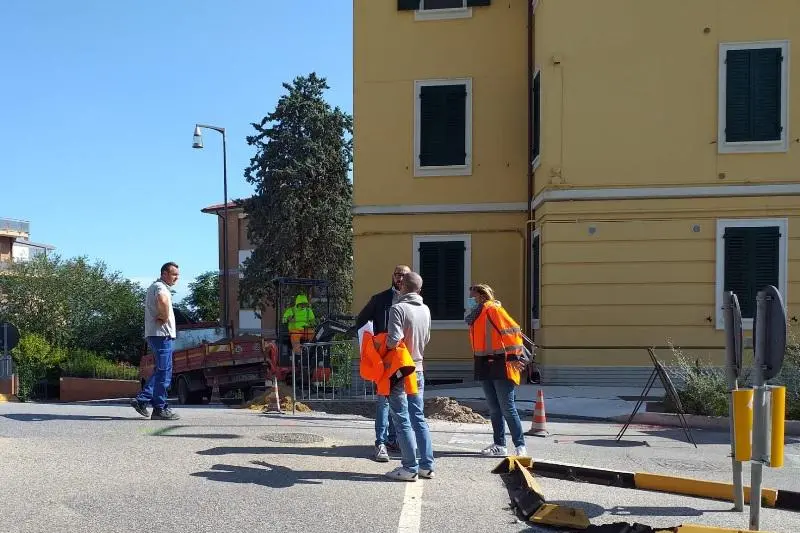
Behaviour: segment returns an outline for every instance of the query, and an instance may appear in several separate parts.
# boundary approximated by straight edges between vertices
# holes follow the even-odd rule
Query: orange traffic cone
[[[546,428],[546,418],[544,397],[542,389],[539,389],[538,391],[531,428],[524,434],[532,436],[540,436],[544,437],[549,435],[549,434]]]

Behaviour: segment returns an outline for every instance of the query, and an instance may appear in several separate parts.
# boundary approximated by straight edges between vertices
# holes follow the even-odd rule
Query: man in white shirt
[[[154,371],[140,393],[131,402],[131,406],[141,415],[156,420],[176,420],[180,418],[167,404],[167,391],[171,382],[172,373],[174,341],[176,337],[176,325],[170,288],[176,284],[179,277],[179,266],[173,262],[167,262],[161,268],[161,276],[148,289],[145,301],[145,338],[154,358]],[[148,403],[153,405],[153,414],[149,415],[147,408]]]

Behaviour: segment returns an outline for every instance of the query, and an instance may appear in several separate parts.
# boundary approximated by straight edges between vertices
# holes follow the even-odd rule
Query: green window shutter
[[[779,227],[726,228],[724,236],[725,244],[724,291],[734,291],[739,301],[743,318],[753,318],[755,314],[756,294],[770,284],[779,288],[779,274],[780,270],[779,255],[780,234]]]
[[[425,302],[431,310],[431,316],[433,320],[462,320],[464,315],[464,271],[465,247],[463,241],[449,241],[445,242],[426,242],[420,243],[419,252],[420,275],[423,280],[422,294]]]
[[[765,141],[780,140],[782,132],[781,119],[781,71],[783,58],[780,47],[767,49],[744,49],[728,51],[726,57],[726,126],[725,135],[727,142]]]
[[[445,9],[464,8],[464,0],[424,0],[423,4],[422,4],[425,10]]]
[[[466,165],[465,145],[466,141],[466,101],[467,93],[465,84],[456,84],[452,85],[441,85],[421,86],[420,91],[420,163],[420,167]]]
[[[533,144],[532,151],[532,159],[534,159],[540,155],[541,145],[541,86],[540,82],[541,78],[541,74],[537,73],[533,80],[533,88],[531,106],[533,117],[533,136],[532,140]]]
[[[536,235],[533,239],[532,246],[532,256],[531,260],[532,264],[532,277],[531,281],[532,285],[532,300],[531,304],[532,308],[532,319],[539,319],[541,310],[541,289],[540,285],[541,275],[541,245],[540,236]]]
[[[467,0],[466,3],[467,7],[473,7],[488,6],[491,4],[491,0]]]
[[[400,11],[415,10],[419,9],[420,0],[398,0],[397,9]]]

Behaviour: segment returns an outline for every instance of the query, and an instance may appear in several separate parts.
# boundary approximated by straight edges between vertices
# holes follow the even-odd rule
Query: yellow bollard
[[[736,461],[745,462],[751,460],[751,438],[753,422],[753,396],[754,391],[751,387],[750,389],[740,389],[732,391],[733,397],[733,402],[735,450],[735,457]]]
[[[775,386],[769,388],[771,395],[771,420],[772,424],[771,431],[771,453],[769,466],[773,468],[781,468],[784,463],[784,442],[785,420],[785,408],[786,390],[785,386]]]

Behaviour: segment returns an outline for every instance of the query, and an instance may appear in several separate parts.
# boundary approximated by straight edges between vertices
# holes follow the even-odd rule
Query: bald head
[[[421,276],[417,272],[409,271],[403,278],[402,287],[402,291],[404,294],[415,293],[419,293],[422,287],[423,283]]]

